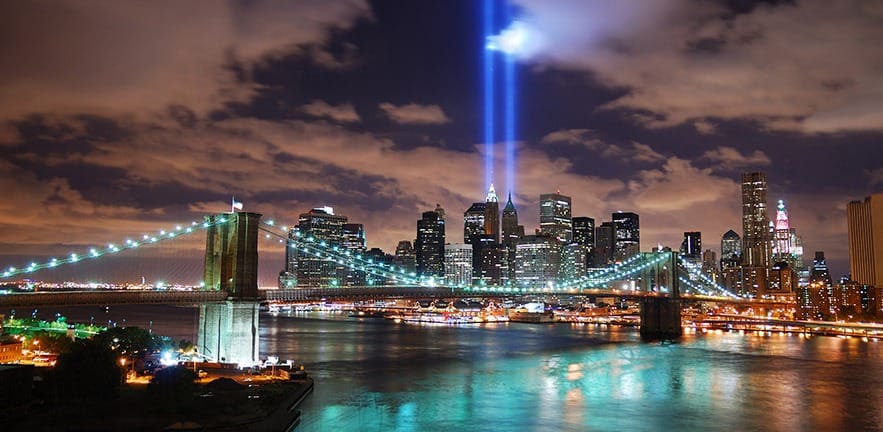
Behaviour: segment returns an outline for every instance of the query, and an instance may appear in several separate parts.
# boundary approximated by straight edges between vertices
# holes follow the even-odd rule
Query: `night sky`
[[[23,256],[62,253],[194,220],[208,213],[229,211],[232,195],[250,210],[290,223],[309,208],[327,205],[366,227],[369,245],[391,252],[398,240],[414,238],[418,216],[440,203],[448,212],[447,241],[462,242],[462,211],[485,196],[482,61],[485,46],[480,0],[378,1],[343,0],[162,2],[54,0],[0,2],[0,191],[0,254]],[[731,227],[741,234],[739,174],[748,170],[767,172],[770,208],[783,198],[808,253],[824,249],[835,277],[848,271],[845,204],[883,189],[883,7],[881,0],[759,2],[695,0],[514,0],[509,14],[530,30],[529,45],[517,57],[517,175],[513,197],[528,233],[538,226],[538,194],[557,191],[573,197],[574,216],[592,216],[599,224],[617,210],[640,213],[643,251],[660,244],[678,248],[684,231],[701,231],[706,248],[719,249],[720,236]],[[495,145],[495,184],[505,200],[503,143]],[[498,14],[497,31],[510,25]]]

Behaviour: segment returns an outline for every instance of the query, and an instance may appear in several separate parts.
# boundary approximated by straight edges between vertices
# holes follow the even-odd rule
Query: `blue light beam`
[[[494,51],[487,46],[483,51],[484,75],[484,133],[485,155],[485,181],[482,192],[487,189],[493,181],[493,176],[494,162],[493,158],[494,150],[495,95],[494,80]],[[483,0],[483,29],[486,42],[490,40],[493,30],[494,0]]]

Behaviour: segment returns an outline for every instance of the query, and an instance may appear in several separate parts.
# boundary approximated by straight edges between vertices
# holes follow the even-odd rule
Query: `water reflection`
[[[464,327],[396,325],[382,320],[357,320],[338,315],[314,313],[283,315],[262,314],[260,318],[260,356],[273,354],[307,364],[317,383],[315,393],[302,405],[302,431],[349,430],[453,431],[458,430],[634,430],[638,431],[745,430],[883,430],[883,414],[877,403],[883,394],[883,344],[855,339],[748,333],[692,334],[676,345],[642,344],[635,330],[581,325],[538,325],[506,323]],[[145,314],[139,308],[118,310],[130,313],[126,322],[152,319],[154,331],[180,337],[194,336],[193,309],[164,307]],[[87,320],[94,310],[79,313]]]

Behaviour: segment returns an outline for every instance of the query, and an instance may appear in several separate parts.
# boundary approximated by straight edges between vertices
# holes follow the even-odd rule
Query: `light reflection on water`
[[[463,327],[399,325],[383,320],[357,320],[342,314],[294,313],[286,315],[261,314],[261,355],[274,354],[306,364],[316,383],[315,392],[302,405],[302,422],[299,431],[358,430],[440,431],[609,430],[663,431],[721,430],[834,431],[883,430],[883,412],[877,405],[883,393],[883,343],[826,337],[801,338],[795,335],[736,333],[686,335],[679,344],[642,344],[635,330],[605,327],[506,323]],[[195,309],[165,306],[122,306],[113,308],[101,318],[138,325],[151,320],[155,332],[181,338],[195,338]],[[88,320],[98,308],[67,308],[61,311],[72,321]],[[47,310],[44,319],[55,313]]]

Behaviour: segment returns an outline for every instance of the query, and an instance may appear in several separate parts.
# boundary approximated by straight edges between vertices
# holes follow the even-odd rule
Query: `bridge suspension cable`
[[[134,240],[130,238],[114,243],[108,243],[106,247],[93,247],[81,253],[70,253],[66,258],[51,258],[47,261],[39,263],[35,262],[20,267],[10,266],[0,274],[0,278],[9,278],[24,274],[29,274],[41,270],[59,267],[89,260],[95,260],[105,256],[115,255],[122,252],[160,243],[165,243],[197,232],[201,232],[212,226],[228,223],[229,218],[220,218],[213,222],[205,221],[200,223],[195,221],[184,225],[179,224],[174,228],[141,235],[140,239]]]

